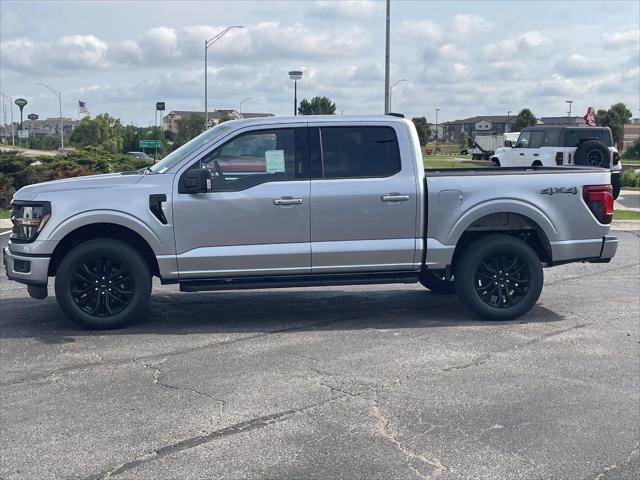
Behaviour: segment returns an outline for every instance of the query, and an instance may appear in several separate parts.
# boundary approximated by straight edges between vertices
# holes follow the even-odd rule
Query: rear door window
[[[314,167],[314,177],[327,179],[338,178],[355,178],[388,177],[401,171],[401,161],[398,143],[394,129],[389,127],[364,126],[354,127],[321,127],[316,130],[317,137],[310,133],[310,139],[316,137],[319,144],[319,158],[312,158],[312,162],[319,163],[319,169]]]

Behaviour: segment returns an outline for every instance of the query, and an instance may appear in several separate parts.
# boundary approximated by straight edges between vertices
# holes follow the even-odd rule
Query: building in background
[[[506,132],[512,131],[516,116],[497,115],[499,116],[476,116],[464,119],[442,123],[443,133],[442,138],[445,143],[457,143],[462,132],[465,132],[468,137],[472,138],[478,135],[501,135]]]
[[[632,145],[640,136],[640,118],[633,118],[629,124],[624,124],[623,147],[625,149]]]
[[[42,120],[27,120],[23,121],[23,129],[28,130],[30,138],[46,136],[59,136],[60,120],[59,116]],[[74,120],[70,118],[63,118],[63,130],[65,138],[68,138],[80,122],[79,120]],[[16,132],[19,128],[19,121],[15,126]]]
[[[246,118],[269,117],[275,116],[271,113],[241,113],[236,110],[230,109],[220,109],[208,113],[209,122],[211,126],[217,125],[222,119],[229,119],[233,120]],[[178,121],[182,119],[186,119],[196,115],[200,116],[204,119],[205,114],[201,111],[171,111],[163,117],[163,130],[169,130],[174,133],[178,133]]]
[[[570,117],[566,116],[559,116],[555,117],[541,117],[538,122],[545,125],[551,125],[574,126],[586,126],[585,119],[581,116],[574,116]]]

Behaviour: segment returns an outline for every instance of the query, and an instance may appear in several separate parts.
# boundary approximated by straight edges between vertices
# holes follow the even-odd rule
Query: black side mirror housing
[[[178,193],[194,194],[199,193],[207,193],[211,188],[211,174],[207,168],[195,168],[186,171],[180,179]]]

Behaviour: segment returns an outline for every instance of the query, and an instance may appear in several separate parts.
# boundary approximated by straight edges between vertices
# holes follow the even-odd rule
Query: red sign
[[[588,107],[587,111],[584,117],[583,118],[586,124],[590,126],[595,126],[596,124],[595,115],[595,111],[592,107]]]

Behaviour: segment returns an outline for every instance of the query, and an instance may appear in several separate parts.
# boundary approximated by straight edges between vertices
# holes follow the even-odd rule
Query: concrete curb
[[[614,220],[611,225],[611,231],[624,231],[635,232],[640,233],[640,220]]]

